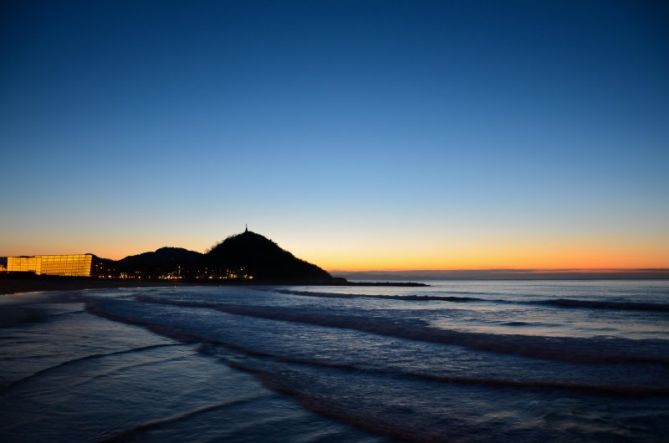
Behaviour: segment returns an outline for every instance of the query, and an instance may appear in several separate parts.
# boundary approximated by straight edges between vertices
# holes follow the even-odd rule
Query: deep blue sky
[[[89,251],[114,258],[169,244],[200,250],[245,226],[268,235],[299,255],[331,268],[669,266],[669,8],[665,2],[617,1],[482,1],[426,2],[408,1],[324,1],[4,2],[0,14],[0,166],[0,254]]]

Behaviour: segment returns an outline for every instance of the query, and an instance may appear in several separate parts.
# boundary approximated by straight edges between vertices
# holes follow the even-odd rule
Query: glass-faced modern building
[[[47,255],[33,256],[7,257],[7,272],[33,272],[40,275],[77,276],[86,277],[91,276],[92,261],[93,257],[91,254],[78,254],[76,255]]]

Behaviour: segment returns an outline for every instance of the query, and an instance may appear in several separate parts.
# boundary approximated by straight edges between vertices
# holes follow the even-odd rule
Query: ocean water
[[[429,282],[430,287],[178,287],[94,290],[9,296],[0,299],[0,441],[7,442],[138,441],[241,442],[251,441],[340,442],[426,441],[479,442],[669,441],[669,281],[542,281],[464,282]]]

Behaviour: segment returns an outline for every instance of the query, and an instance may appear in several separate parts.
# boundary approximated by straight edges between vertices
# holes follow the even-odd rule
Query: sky
[[[343,1],[25,1],[1,2],[0,17],[0,255],[92,252],[102,257],[117,258],[169,245],[204,251],[247,225],[300,257],[332,270],[535,268],[669,268],[669,8],[664,1]]]

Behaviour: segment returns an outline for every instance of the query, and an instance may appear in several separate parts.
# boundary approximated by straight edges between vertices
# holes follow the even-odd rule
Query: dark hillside
[[[182,277],[191,277],[199,266],[202,259],[202,254],[197,252],[188,250],[183,248],[164,247],[154,251],[126,257],[117,262],[117,266],[120,272],[131,273],[139,273],[150,278],[155,278],[161,275],[172,273],[183,273]]]
[[[211,249],[205,256],[205,263],[211,269],[215,269],[220,271],[231,270],[241,273],[251,275],[255,281],[281,282],[328,282],[333,280],[329,273],[317,266],[297,258],[289,252],[281,248],[277,244],[261,235],[250,231],[245,232],[228,238]]]

